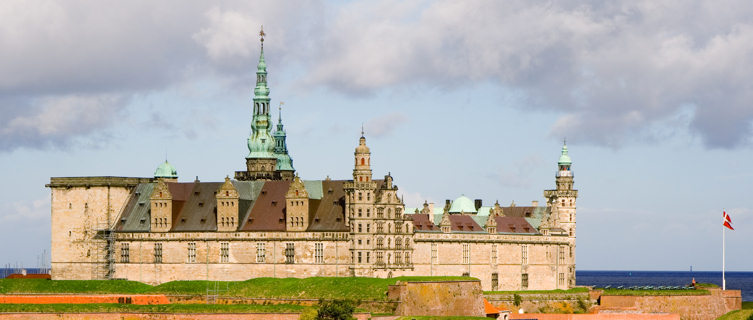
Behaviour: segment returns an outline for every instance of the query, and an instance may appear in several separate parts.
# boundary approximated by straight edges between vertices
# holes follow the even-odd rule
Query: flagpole
[[[723,290],[726,290],[725,266],[725,257],[726,259],[725,251],[726,247],[725,238],[725,228],[724,223],[726,223],[726,210],[722,209],[725,214],[723,218],[723,223],[722,227],[723,231],[723,251],[722,278]]]

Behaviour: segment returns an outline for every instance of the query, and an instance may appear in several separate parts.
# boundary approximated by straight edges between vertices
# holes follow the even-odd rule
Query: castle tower
[[[238,227],[239,211],[238,207],[239,203],[239,193],[228,177],[226,177],[223,184],[216,193],[217,209],[217,231],[222,232],[227,232],[236,231]]]
[[[262,28],[260,33],[261,41],[261,51],[257,69],[256,86],[254,90],[253,107],[253,116],[251,126],[252,132],[247,141],[249,153],[246,157],[247,170],[236,172],[235,178],[238,180],[271,180],[275,179],[275,172],[277,164],[277,158],[274,151],[275,147],[275,143],[274,138],[271,134],[270,107],[269,89],[267,86],[267,76],[266,63],[264,57],[263,45],[265,33]]]
[[[286,200],[286,225],[288,231],[306,231],[309,224],[309,195],[300,177],[295,176],[285,196]]]
[[[293,180],[295,173],[292,160],[288,153],[288,150],[286,144],[286,136],[281,119],[281,107],[280,107],[277,127],[273,134],[275,145],[274,152],[277,159],[275,172],[278,179],[289,181],[289,180]]]
[[[151,215],[151,232],[168,232],[172,226],[172,196],[164,179],[158,179],[150,197]]]
[[[544,191],[544,195],[547,200],[547,206],[550,213],[550,217],[542,226],[546,225],[547,230],[541,230],[546,234],[550,231],[568,236],[568,245],[561,245],[556,249],[557,261],[556,271],[557,275],[556,288],[561,289],[566,289],[575,285],[575,259],[576,201],[578,193],[573,187],[573,172],[571,168],[572,162],[569,156],[567,145],[563,144],[560,157],[558,163],[558,169],[555,180],[557,189]]]
[[[176,169],[170,164],[165,159],[165,162],[159,165],[154,174],[154,179],[163,179],[168,182],[177,182],[178,177]]]
[[[366,144],[366,140],[362,132],[359,143],[355,150],[354,155],[355,163],[353,173],[353,180],[344,184],[346,195],[346,222],[350,226],[351,238],[351,252],[352,256],[351,273],[355,276],[373,276],[373,270],[371,266],[376,262],[376,256],[374,251],[377,245],[372,233],[376,232],[374,205],[377,183],[371,180],[372,174],[370,163],[370,151]]]

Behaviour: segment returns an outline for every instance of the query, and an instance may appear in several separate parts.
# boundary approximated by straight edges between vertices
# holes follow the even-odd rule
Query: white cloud
[[[29,222],[37,222],[42,220],[46,220],[49,218],[50,210],[50,197],[44,197],[39,199],[27,202],[16,202],[9,205],[10,208],[5,209],[0,216],[0,222],[6,223]]]
[[[407,121],[407,118],[404,114],[397,112],[376,117],[369,120],[364,124],[365,130],[369,136],[380,137],[389,135],[401,125]]]

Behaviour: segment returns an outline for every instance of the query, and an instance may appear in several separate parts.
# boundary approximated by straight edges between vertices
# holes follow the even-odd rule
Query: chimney
[[[482,200],[480,199],[475,199],[474,201],[476,211],[477,210],[482,207]]]
[[[532,202],[532,206],[534,207],[538,207],[539,202],[537,200],[533,200]]]

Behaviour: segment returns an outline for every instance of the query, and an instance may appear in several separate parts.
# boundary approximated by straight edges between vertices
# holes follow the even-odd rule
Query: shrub
[[[513,302],[516,307],[519,307],[522,302],[522,299],[520,295],[516,294],[514,294],[513,299],[514,297],[514,301]]]
[[[352,316],[355,310],[355,306],[353,302],[349,300],[334,300],[330,301],[320,301],[320,305],[317,314],[316,319],[346,320],[354,319]]]

